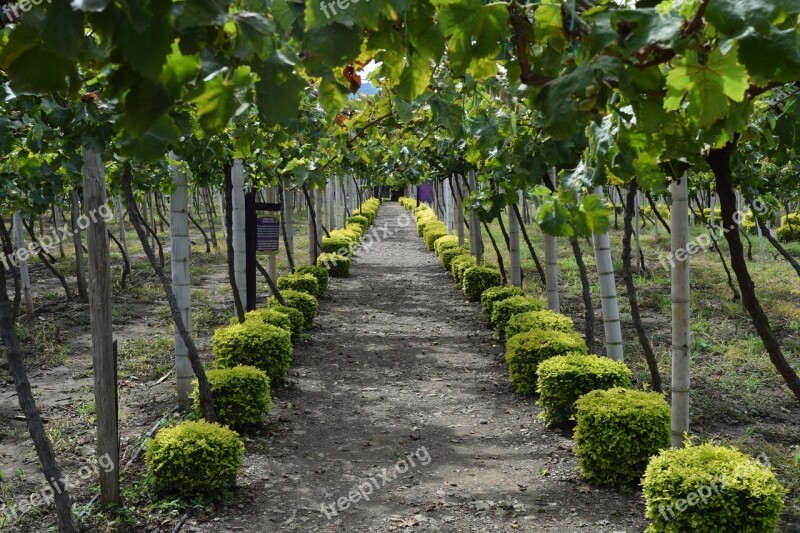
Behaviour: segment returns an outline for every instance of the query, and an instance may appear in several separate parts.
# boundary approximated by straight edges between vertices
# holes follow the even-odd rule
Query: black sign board
[[[274,254],[279,250],[280,234],[280,219],[281,203],[262,203],[256,202],[255,192],[251,191],[245,194],[246,273],[247,293],[246,309],[250,311],[256,309],[257,281],[257,253],[265,253]]]

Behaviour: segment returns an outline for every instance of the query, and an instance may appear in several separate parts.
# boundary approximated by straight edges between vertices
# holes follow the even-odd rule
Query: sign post
[[[245,194],[245,213],[246,223],[245,227],[246,241],[246,310],[251,311],[256,309],[257,282],[257,253],[276,255],[279,249],[280,235],[280,219],[281,203],[264,203],[256,202],[255,191],[250,191]]]

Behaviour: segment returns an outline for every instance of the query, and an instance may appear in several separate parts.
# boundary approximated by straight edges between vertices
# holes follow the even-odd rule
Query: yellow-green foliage
[[[291,307],[279,305],[277,303],[269,306],[270,310],[283,314],[291,321],[291,338],[292,342],[296,342],[300,337],[304,329],[304,323],[305,321],[302,313],[298,310]]]
[[[303,292],[289,289],[290,290],[280,291],[281,295],[285,301],[287,306],[292,307],[303,313],[304,321],[304,327],[307,328],[311,326],[317,315],[318,309],[318,302],[315,297]],[[269,299],[269,307],[280,304],[274,296]]]
[[[469,255],[469,251],[464,248],[448,248],[450,249],[443,250],[439,256],[443,266],[447,271],[451,271],[451,266],[452,260],[456,257],[463,255]]]
[[[417,205],[417,200],[413,198],[407,197],[401,197],[398,201],[406,210],[411,211],[415,209]]]
[[[269,378],[265,372],[252,366],[239,366],[233,368],[213,369],[206,372],[212,394],[214,407],[218,422],[237,430],[263,425],[264,417],[272,407],[272,403]],[[203,416],[199,399],[197,382],[195,380],[193,409],[198,417]]]
[[[360,239],[360,233],[355,232],[348,229],[336,229],[329,232],[330,238],[340,239],[344,239],[351,243],[357,244]]]
[[[532,311],[513,315],[509,320],[505,328],[505,336],[510,337],[516,334],[533,330],[559,331],[568,333],[574,331],[574,323],[571,318],[548,309]]]
[[[296,269],[296,274],[309,274],[315,277],[318,285],[319,293],[320,294],[326,291],[329,285],[329,276],[328,271],[324,268],[312,265],[306,265],[308,266],[303,266]]]
[[[434,250],[436,255],[440,255],[442,251],[446,249],[450,249],[459,247],[457,235],[446,235],[441,237],[434,242]],[[465,246],[469,244],[465,242]]]
[[[714,211],[714,217],[715,223],[720,220],[721,220],[721,208],[715,208]],[[703,214],[706,219],[706,220],[710,221],[711,215],[711,209],[709,208],[704,208],[703,210]]]
[[[631,372],[624,363],[595,355],[584,355],[572,354],[568,355],[552,357],[541,362],[537,369],[537,380],[540,397],[538,403],[543,409],[540,417],[549,424],[558,425],[566,424],[575,414],[574,402],[583,395],[594,390],[603,390],[616,387],[631,388]]]
[[[441,237],[446,236],[448,232],[446,224],[439,222],[434,222],[436,223],[427,224],[424,229],[423,234],[425,244],[428,250],[433,251],[435,241]]]
[[[777,228],[776,233],[778,240],[785,242],[800,240],[800,214],[794,213],[782,217],[781,226]]]
[[[514,315],[526,312],[544,309],[544,303],[536,298],[525,296],[512,296],[495,302],[492,307],[491,323],[495,328],[496,334],[501,338],[505,336],[505,329],[508,322]]]
[[[505,360],[508,366],[510,378],[517,392],[521,394],[533,394],[537,389],[537,369],[540,363],[553,357],[571,354],[588,354],[588,349],[582,337],[575,332],[567,333],[551,331],[534,330],[516,335],[507,339]],[[498,302],[495,306],[495,313],[497,311],[502,302]]]
[[[482,293],[488,288],[493,287],[501,286],[503,282],[500,272],[495,268],[484,266],[476,266],[468,269],[464,272],[463,281],[463,291],[469,300],[476,301],[480,299]]]
[[[622,388],[614,388],[609,390],[589,392],[577,400],[577,424],[574,435],[575,443],[575,452],[579,459],[579,470],[586,479],[599,485],[612,486],[628,486],[637,482],[642,476],[650,458],[670,446],[670,408],[662,394],[638,391]]]
[[[278,327],[257,321],[252,320],[242,323],[216,329],[212,339],[212,350],[215,368],[230,368],[242,365],[253,366],[266,372],[272,382],[280,383],[284,381],[291,363],[292,355],[291,333]]]
[[[748,211],[745,215],[742,221],[742,229],[750,233],[756,233],[757,231],[756,222],[755,217],[752,211]]]
[[[363,237],[366,231],[366,229],[362,225],[355,223],[347,223],[345,229],[353,233],[357,236],[357,240],[360,241]],[[364,218],[363,216],[359,218]]]
[[[290,332],[292,331],[291,319],[285,314],[269,308],[261,308],[245,313],[245,321],[254,321],[267,324],[270,324]],[[233,317],[231,320],[231,325],[239,324],[238,317]]]
[[[190,497],[203,494],[213,496],[218,495],[235,484],[237,475],[242,463],[244,446],[236,432],[218,424],[213,424],[203,421],[186,421],[160,431],[156,435],[146,446],[145,461],[150,475],[158,492]]]
[[[491,323],[492,312],[494,303],[504,300],[513,296],[523,296],[524,292],[519,287],[510,287],[496,286],[485,289],[480,297],[482,311],[485,318]]]
[[[345,277],[349,276],[349,271],[352,263],[350,258],[348,257],[333,253],[324,253],[319,255],[317,262],[317,266],[327,269],[330,277]]]
[[[294,290],[306,293],[313,296],[317,296],[320,292],[319,284],[316,277],[311,274],[305,274],[296,273],[292,274],[288,274],[278,277],[277,282],[278,289],[282,292],[285,290]]]
[[[643,493],[646,503],[646,515],[651,521],[647,533],[718,532],[766,533],[777,531],[783,506],[784,489],[769,468],[734,448],[709,444],[677,449],[668,449],[651,459],[642,480]]]
[[[350,256],[352,252],[351,241],[341,237],[323,237],[321,241],[321,246],[325,253],[337,254],[346,256]]]
[[[353,215],[355,216],[348,217],[346,221],[347,224],[357,224],[362,228],[362,232],[366,230],[369,225],[369,218],[359,215]]]
[[[457,284],[461,286],[463,282],[463,273],[469,268],[477,265],[476,259],[472,256],[468,254],[456,256],[451,262],[451,272]]]

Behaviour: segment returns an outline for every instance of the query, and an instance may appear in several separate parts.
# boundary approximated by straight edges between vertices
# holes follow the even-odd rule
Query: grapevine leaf
[[[796,28],[791,28],[782,31],[772,27],[768,34],[761,34],[751,27],[738,39],[739,47],[739,60],[743,63],[751,77],[758,85],[767,85],[770,81],[787,82],[800,79],[800,39]]]
[[[344,88],[335,82],[327,78],[323,79],[319,87],[319,98],[320,104],[328,116],[333,116],[342,111],[346,105],[347,99],[343,90]]]
[[[430,82],[432,74],[432,67],[429,59],[413,54],[400,77],[399,83],[396,89],[397,95],[401,98],[408,101],[412,101],[425,92]]]
[[[260,116],[264,120],[269,123],[284,123],[298,116],[300,105],[306,86],[306,81],[295,72],[294,63],[285,55],[281,53],[275,53],[269,61],[258,68],[260,80],[256,85],[256,99]]]
[[[463,0],[458,2],[449,2],[441,6],[441,10],[439,14],[439,23],[444,35],[450,37],[448,51],[451,67],[456,75],[466,73],[472,62],[494,55],[497,50],[506,30],[508,15],[506,9],[501,5],[484,5],[482,0]]]

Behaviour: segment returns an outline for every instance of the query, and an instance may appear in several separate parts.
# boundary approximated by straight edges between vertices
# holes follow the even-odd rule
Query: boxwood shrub
[[[501,338],[505,336],[505,329],[508,322],[513,315],[531,311],[544,309],[544,303],[535,298],[527,296],[511,296],[511,297],[495,302],[492,307],[492,311],[491,324],[494,325],[496,333]]]
[[[350,247],[353,248],[360,241],[361,235],[360,231],[355,231],[348,229],[336,229],[329,232],[329,237],[337,239],[344,239],[348,241]]]
[[[214,369],[208,370],[206,374],[210,385],[217,421],[236,430],[242,430],[262,425],[264,421],[264,416],[272,408],[272,403],[269,378],[265,372],[252,366],[239,366],[234,368]],[[202,414],[199,398],[197,382],[195,380],[193,410],[197,416],[201,418]]]
[[[296,342],[300,337],[305,327],[305,320],[303,314],[298,310],[294,308],[277,304],[268,306],[270,310],[283,314],[291,321],[291,338],[292,342]]]
[[[783,505],[784,489],[770,469],[735,448],[707,443],[686,448],[665,450],[649,461],[642,482],[646,506],[646,515],[651,521],[647,533],[695,531],[732,531],[748,533],[777,532]]]
[[[287,306],[292,307],[298,310],[303,314],[304,320],[304,327],[309,329],[317,315],[318,309],[318,302],[315,297],[303,292],[289,289],[290,290],[281,291],[281,295],[285,301]],[[274,296],[269,299],[269,306],[280,305]]]
[[[451,263],[454,258],[463,255],[469,255],[468,249],[462,248],[450,248],[442,251],[439,256],[443,266],[447,271],[451,271]]]
[[[184,421],[174,426],[162,429],[146,446],[145,460],[149,474],[157,492],[175,494],[185,497],[200,495],[216,496],[235,484],[237,475],[242,463],[244,446],[236,432],[223,426],[202,421]]]
[[[624,363],[600,356],[571,354],[549,358],[541,362],[537,368],[537,379],[539,396],[538,405],[544,409],[540,416],[547,423],[553,425],[566,425],[575,413],[574,402],[584,394],[596,390],[604,390],[616,387],[631,388],[631,372]]]
[[[322,237],[321,244],[322,248],[325,253],[329,253],[343,255],[347,256],[351,255],[351,241],[348,240],[342,237]]]
[[[467,269],[477,265],[477,261],[472,255],[466,254],[454,258],[451,262],[451,271],[456,282],[460,287],[463,282],[463,274]]]
[[[524,292],[521,288],[517,287],[494,286],[484,290],[480,297],[482,311],[486,319],[491,323],[492,314],[494,303],[515,296],[523,296]]]
[[[355,215],[347,218],[346,221],[347,224],[351,224],[351,223],[360,225],[365,232],[369,224],[369,218],[359,215]]]
[[[536,329],[550,331],[559,331],[568,333],[574,331],[574,323],[571,318],[559,313],[544,308],[543,310],[531,311],[514,315],[510,318],[505,328],[505,335],[508,337],[524,332]]]
[[[316,277],[310,274],[293,273],[295,274],[288,274],[278,277],[277,282],[278,289],[282,292],[286,290],[293,290],[305,293],[316,297],[320,292],[319,284]]]
[[[329,276],[328,271],[324,268],[312,265],[307,265],[296,269],[296,274],[310,274],[316,278],[320,294],[326,291],[329,285]]]
[[[573,353],[588,354],[588,349],[582,337],[576,333],[565,333],[550,331],[536,330],[519,334],[509,338],[507,342],[505,359],[509,370],[510,378],[517,392],[523,394],[533,394],[537,389],[537,369],[540,363],[549,358]],[[497,303],[495,313],[500,303]]]
[[[502,286],[503,280],[500,272],[495,268],[484,266],[475,266],[464,271],[463,287],[463,291],[469,300],[476,301],[480,299],[482,293],[488,288]]]
[[[446,235],[441,237],[434,242],[434,251],[436,255],[440,255],[443,250],[448,249],[455,248],[459,247],[457,235]]]
[[[362,225],[355,223],[347,223],[345,229],[352,232],[357,236],[357,240],[360,241],[363,237],[366,231],[366,229]]]
[[[446,224],[439,222],[426,225],[423,234],[426,247],[430,251],[434,251],[434,243],[440,238],[448,235],[448,230]]]
[[[621,388],[614,388],[609,390],[589,392],[577,400],[576,427],[574,435],[575,453],[579,459],[579,470],[586,479],[599,485],[621,487],[630,486],[641,478],[651,457],[670,446],[670,407],[661,394]]]
[[[251,320],[243,323],[220,328],[216,330],[212,338],[212,350],[215,368],[230,368],[242,365],[253,366],[266,372],[271,382],[283,382],[288,372],[292,357],[291,333],[285,330],[275,326]]]
[[[256,321],[261,323],[270,324],[290,332],[292,331],[291,319],[285,314],[269,308],[262,308],[245,313],[245,321]],[[231,320],[231,325],[239,324],[238,317],[233,317]]]
[[[330,277],[348,277],[352,262],[350,258],[345,256],[333,253],[323,253],[318,256],[317,262],[317,266],[324,268],[328,271]]]

